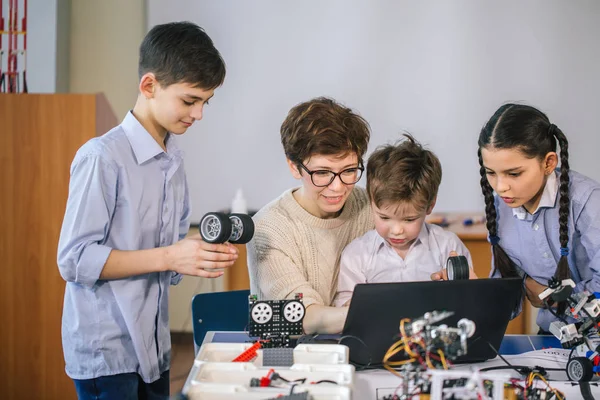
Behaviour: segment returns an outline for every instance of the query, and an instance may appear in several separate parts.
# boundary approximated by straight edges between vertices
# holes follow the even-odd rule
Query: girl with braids
[[[567,138],[557,126],[551,123],[545,114],[529,105],[507,104],[499,108],[483,128],[479,136],[478,149],[481,178],[480,182],[486,205],[486,222],[493,255],[493,264],[492,276],[503,277],[520,276],[524,278],[525,293],[535,307],[544,307],[538,296],[546,287],[552,276],[559,280],[570,278],[576,283],[575,291],[587,290],[591,292],[600,291],[600,184],[591,179],[569,169]],[[546,309],[539,311],[537,323],[543,331],[548,331],[549,324],[556,318]],[[558,165],[557,143],[560,148],[560,169]]]

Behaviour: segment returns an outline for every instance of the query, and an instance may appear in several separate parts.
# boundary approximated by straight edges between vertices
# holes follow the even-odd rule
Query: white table
[[[517,335],[506,335],[500,350],[501,354],[513,365],[539,366],[549,368],[563,368],[566,363],[568,351],[561,349],[542,349],[551,343],[555,343],[552,337],[545,338],[537,336]],[[363,400],[371,399],[376,400],[395,392],[402,380],[388,371],[381,369],[373,370],[357,371],[355,378],[355,385],[353,391],[353,398]],[[564,393],[567,399],[582,399],[579,385],[567,381],[566,373],[562,372],[549,371],[550,385]],[[245,332],[212,332],[207,332],[203,343],[220,342],[240,343],[250,340]],[[469,370],[473,368],[482,368],[493,366],[506,365],[500,358],[496,358],[482,363],[456,365],[452,369],[461,370]],[[600,400],[600,384],[593,381],[590,385],[592,393],[596,399]],[[501,372],[511,373],[515,378],[519,377],[517,373],[508,369]]]

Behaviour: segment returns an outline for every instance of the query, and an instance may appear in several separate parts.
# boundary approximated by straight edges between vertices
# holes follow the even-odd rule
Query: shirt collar
[[[558,183],[555,171],[553,173],[549,175],[542,193],[538,206],[532,215],[539,211],[542,207],[551,208],[555,206],[558,189]],[[517,219],[522,220],[526,219],[528,211],[522,206],[512,210],[514,215]]]
[[[423,223],[421,230],[416,240],[411,247],[418,245],[419,243],[424,245],[429,250],[429,229],[426,223]],[[383,246],[389,246],[391,249],[391,245],[383,238],[377,233],[376,243],[376,247],[379,251]]]
[[[141,124],[135,117],[131,111],[129,111],[122,122],[121,125],[129,141],[137,161],[139,165],[162,153],[166,153],[145,128]],[[167,133],[165,141],[166,145],[167,153],[172,156],[181,156],[180,152],[171,133]]]

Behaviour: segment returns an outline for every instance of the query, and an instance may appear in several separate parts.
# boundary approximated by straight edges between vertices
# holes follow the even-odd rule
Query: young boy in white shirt
[[[405,135],[406,139],[396,145],[387,145],[379,148],[369,157],[367,167],[367,190],[375,223],[375,229],[352,241],[344,250],[341,257],[337,294],[334,302],[336,306],[348,305],[355,285],[359,283],[368,283],[418,281],[430,280],[431,274],[444,268],[449,255],[464,255],[468,260],[471,271],[471,278],[475,276],[472,270],[472,260],[469,252],[457,235],[438,226],[425,223],[425,219],[433,210],[442,175],[440,160],[431,151],[424,149],[411,135]]]

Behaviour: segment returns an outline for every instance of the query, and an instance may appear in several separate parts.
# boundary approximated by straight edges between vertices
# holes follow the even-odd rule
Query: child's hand
[[[200,234],[196,234],[167,247],[166,258],[168,269],[185,275],[198,276],[209,278],[215,278],[223,275],[223,269],[230,267],[238,257],[238,251],[236,247],[229,243],[221,244],[213,244],[202,241]]]
[[[431,280],[436,281],[444,280],[448,280],[447,272],[446,269],[443,269],[439,271],[431,274]]]
[[[548,288],[547,287],[539,283],[530,277],[528,276],[525,281],[525,285],[526,293],[527,297],[531,303],[535,307],[540,308],[544,306],[543,301],[539,298],[539,294]]]

